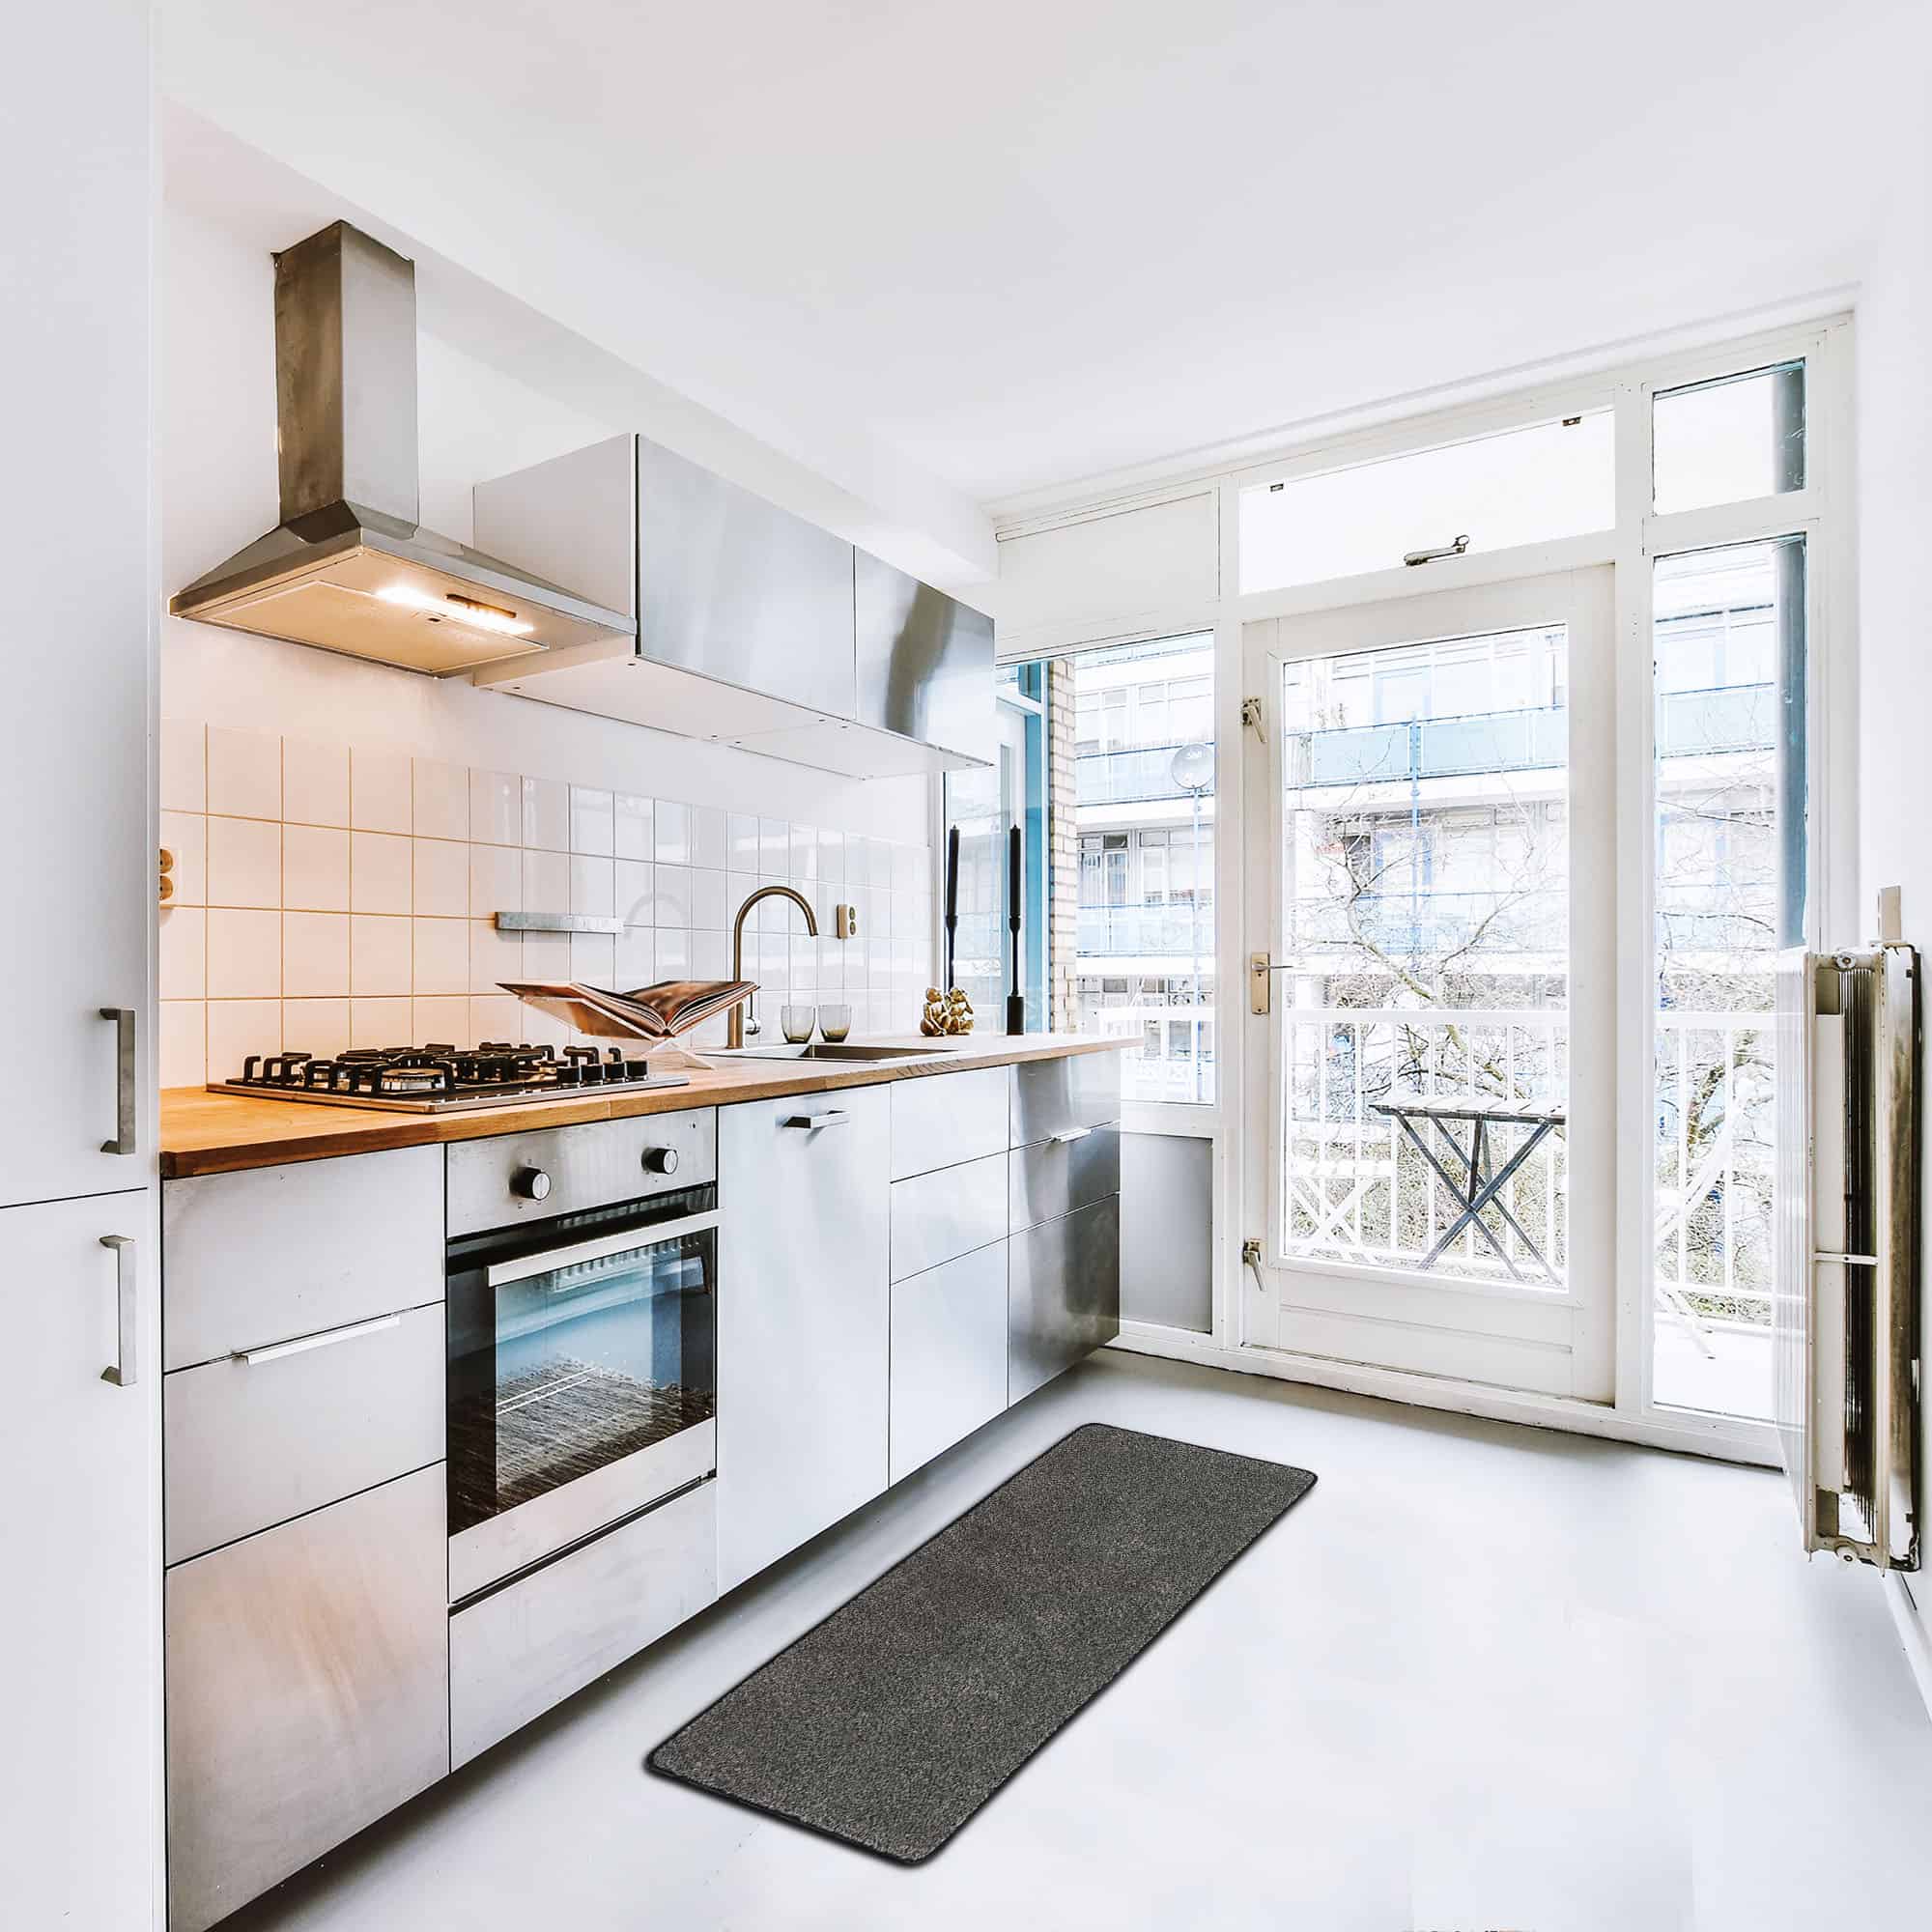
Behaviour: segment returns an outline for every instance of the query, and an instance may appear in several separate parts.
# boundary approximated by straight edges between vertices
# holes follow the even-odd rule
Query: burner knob
[[[676,1173],[678,1165],[678,1152],[674,1147],[659,1147],[645,1150],[642,1155],[642,1166],[645,1172],[656,1175],[668,1177]]]
[[[537,1202],[545,1201],[551,1193],[553,1184],[550,1175],[539,1167],[521,1168],[512,1176],[509,1183],[512,1194],[523,1199]]]

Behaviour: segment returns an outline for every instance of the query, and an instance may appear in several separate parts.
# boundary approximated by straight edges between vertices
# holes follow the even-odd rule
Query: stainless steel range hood
[[[440,676],[558,649],[636,636],[633,618],[423,527],[419,520],[414,283],[411,262],[342,221],[275,256],[275,319],[281,524],[189,585],[170,601],[175,614]]]

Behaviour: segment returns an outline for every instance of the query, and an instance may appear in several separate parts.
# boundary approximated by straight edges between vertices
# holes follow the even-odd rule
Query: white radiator
[[[1778,1235],[1774,1304],[1777,1423],[1806,1550],[1828,1549],[1885,1568],[1918,1568],[1920,1514],[1917,1459],[1918,1402],[1918,976],[1915,950],[1892,940],[1861,952],[1781,953],[1777,978]]]

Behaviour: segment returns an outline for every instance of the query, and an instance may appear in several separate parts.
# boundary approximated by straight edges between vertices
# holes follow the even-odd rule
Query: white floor
[[[491,1932],[812,1928],[1161,1927],[1671,1932],[1923,1924],[1932,1895],[1932,1731],[1873,1576],[1798,1556],[1782,1481],[1755,1471],[1111,1353],[1063,1379],[895,1493],[229,1924],[336,1932],[412,1927]],[[925,1866],[901,1869],[643,1773],[646,1748],[1074,1424],[1094,1417],[1314,1467],[1320,1486]]]

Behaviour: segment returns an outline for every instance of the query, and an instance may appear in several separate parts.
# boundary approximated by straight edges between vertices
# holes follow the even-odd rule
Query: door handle
[[[1268,953],[1257,952],[1250,954],[1248,960],[1250,1010],[1255,1015],[1265,1015],[1271,1010],[1272,975],[1297,970],[1293,963],[1274,963]]]
[[[100,1245],[114,1252],[116,1268],[118,1360],[101,1372],[101,1379],[122,1387],[135,1386],[138,1379],[136,1321],[137,1307],[137,1272],[134,1237],[117,1235],[99,1236]]]
[[[802,1115],[784,1118],[780,1124],[787,1128],[810,1130],[848,1123],[851,1117],[848,1112],[840,1110],[832,1110],[816,1115]]]
[[[101,1143],[100,1151],[127,1156],[137,1153],[136,1010],[104,1007],[98,1009],[100,1017],[115,1023],[117,1031],[116,1068],[117,1092],[117,1129],[114,1137]]]

